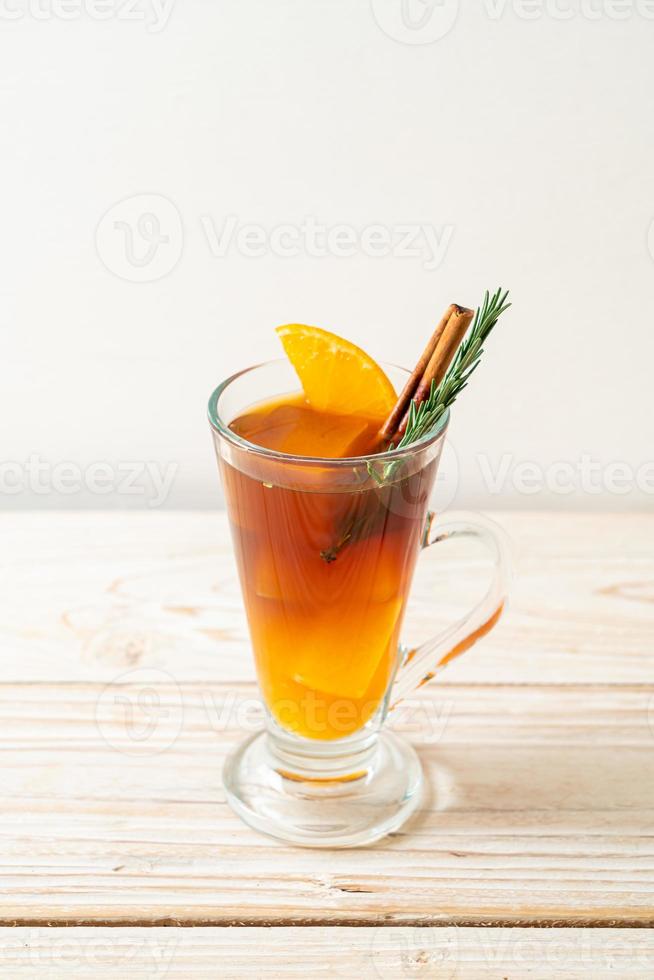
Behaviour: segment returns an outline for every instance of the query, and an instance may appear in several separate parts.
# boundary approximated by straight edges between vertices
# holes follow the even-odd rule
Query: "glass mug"
[[[289,363],[283,359],[247,369],[222,382],[209,399],[209,417],[219,464],[267,724],[265,730],[247,739],[226,761],[223,776],[227,797],[234,810],[252,827],[282,840],[306,846],[343,847],[368,844],[399,828],[421,802],[422,771],[413,747],[382,726],[393,707],[494,626],[504,607],[509,576],[509,553],[504,533],[490,521],[477,516],[435,523],[428,506],[447,430],[448,416],[424,439],[404,449],[366,458],[329,459],[293,456],[251,444],[229,429],[229,423],[259,402],[298,390],[297,376]],[[465,619],[411,651],[401,645],[399,634],[419,551],[445,539],[461,535],[477,537],[490,552],[494,573],[486,595]],[[405,370],[385,368],[399,391],[407,378]]]

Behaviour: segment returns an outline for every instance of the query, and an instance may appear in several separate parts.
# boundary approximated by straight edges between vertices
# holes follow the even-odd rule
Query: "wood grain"
[[[15,980],[45,975],[51,980],[101,980],[106,977],[150,978],[154,980],[188,980],[193,977],[212,978],[258,977],[267,980],[303,980],[307,977],[376,980],[429,977],[468,980],[556,980],[601,980],[618,977],[649,979],[654,971],[654,932],[650,930],[500,929],[468,928],[250,928],[165,929],[107,928],[0,929],[0,973]]]
[[[518,543],[519,574],[510,611],[494,634],[456,663],[392,721],[419,747],[430,789],[424,808],[404,831],[369,849],[341,853],[294,850],[266,840],[246,828],[226,806],[219,773],[226,753],[258,723],[257,693],[223,516],[172,514],[4,515],[0,520],[3,536],[0,683],[0,757],[4,800],[0,818],[0,918],[6,923],[109,923],[313,926],[654,925],[654,516],[498,515]],[[482,585],[485,569],[475,553],[452,543],[422,569],[413,610],[418,635],[458,614]]]
[[[0,659],[0,680],[111,680],[120,668],[146,662],[175,672],[180,661],[189,680],[253,681],[254,672],[226,520],[222,513],[152,513],[143,514],[45,513],[0,515],[2,595],[0,638],[7,655]],[[590,515],[503,514],[495,515],[513,538],[518,573],[513,587],[509,614],[482,644],[452,665],[442,681],[449,683],[651,683],[654,676],[654,514]],[[465,611],[484,585],[486,570],[473,546],[458,540],[430,549],[421,559],[412,602],[407,641],[420,640]]]

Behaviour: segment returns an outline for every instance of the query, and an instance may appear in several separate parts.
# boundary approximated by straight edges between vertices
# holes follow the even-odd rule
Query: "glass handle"
[[[417,648],[401,650],[401,659],[390,694],[389,704],[390,710],[413,691],[429,681],[450,662],[468,649],[496,625],[505,607],[512,570],[511,554],[508,536],[494,521],[477,514],[452,515],[440,522],[434,522],[434,513],[428,512],[421,544],[423,550],[435,544],[460,537],[477,538],[491,555],[493,562],[492,578],[487,592],[469,614]]]

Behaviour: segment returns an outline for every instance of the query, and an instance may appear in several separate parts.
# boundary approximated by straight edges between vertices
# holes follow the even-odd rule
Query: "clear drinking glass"
[[[500,528],[478,515],[435,523],[428,506],[446,434],[447,416],[437,430],[408,448],[367,458],[328,459],[292,456],[249,443],[230,430],[229,423],[259,402],[298,390],[297,378],[291,364],[282,359],[245,370],[223,382],[210,396],[209,417],[223,484],[260,687],[267,714],[267,728],[245,741],[226,761],[223,781],[230,804],[248,824],[270,835],[296,844],[327,847],[363,845],[397,829],[419,805],[422,781],[421,765],[412,746],[382,726],[395,705],[494,626],[505,604],[509,567],[508,547]],[[459,534],[477,537],[494,560],[492,580],[485,596],[465,619],[413,650],[401,646],[400,631],[417,558],[421,550]],[[399,390],[407,378],[404,370],[385,368]]]

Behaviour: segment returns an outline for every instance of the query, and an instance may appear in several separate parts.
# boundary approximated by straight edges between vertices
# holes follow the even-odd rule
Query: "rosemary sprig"
[[[444,379],[438,386],[433,381],[428,398],[420,404],[411,402],[406,430],[396,446],[391,445],[390,449],[403,449],[419,440],[436,426],[447,409],[467,385],[472,374],[480,363],[484,344],[500,317],[512,304],[507,303],[508,292],[499,288],[491,297],[487,290],[482,305],[477,308],[474,320],[467,336],[462,343]],[[367,462],[368,473],[380,486],[391,479],[400,465],[400,461],[394,461],[383,466],[381,474],[377,471],[373,459]]]
[[[341,537],[328,548],[321,551],[320,556],[322,560],[329,564],[335,561],[341,551],[359,531],[362,531],[370,520],[371,515],[365,513],[349,523]]]
[[[433,428],[447,409],[466,386],[472,374],[480,363],[484,344],[501,315],[511,304],[506,302],[509,292],[498,289],[492,297],[486,292],[482,306],[477,308],[474,320],[468,335],[462,343],[444,379],[438,387],[433,382],[429,397],[418,406],[412,401],[406,430],[396,448],[403,448],[419,440]]]

